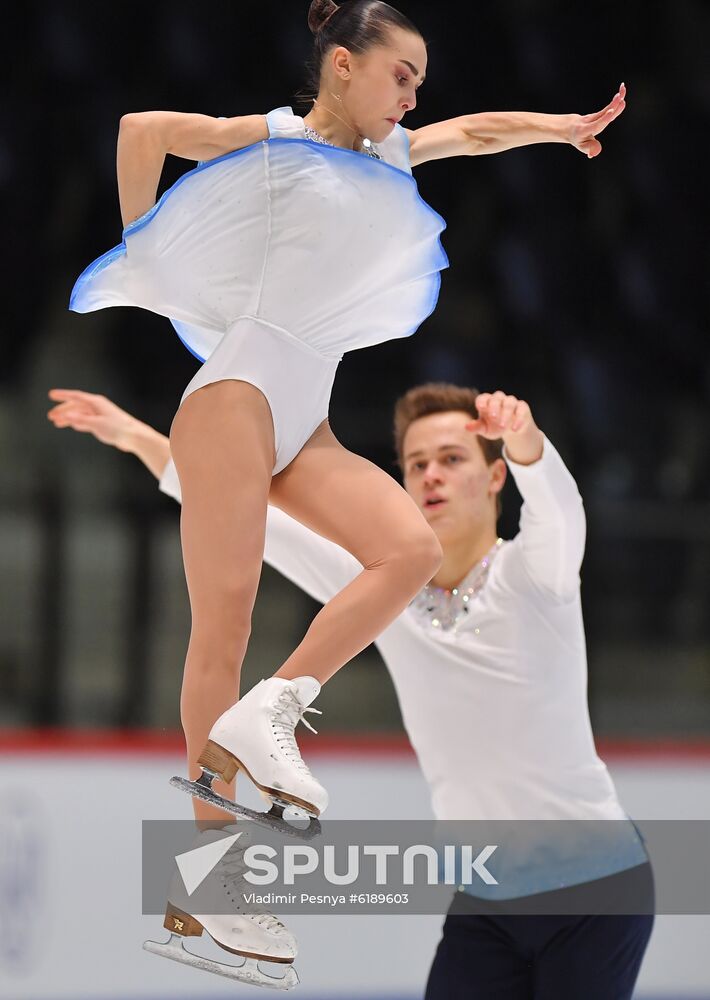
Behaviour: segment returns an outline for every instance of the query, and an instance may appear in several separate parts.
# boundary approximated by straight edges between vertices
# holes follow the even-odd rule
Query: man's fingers
[[[76,404],[73,400],[69,400],[56,404],[48,413],[55,414],[65,413],[71,410]]]
[[[75,426],[78,421],[82,421],[82,418],[76,415],[58,415],[51,420],[55,427],[62,428]]]
[[[88,430],[92,430],[100,419],[100,415],[91,412],[84,408],[78,408],[74,406],[64,410],[61,406],[49,411],[47,415],[49,420],[58,428],[62,428],[71,427],[75,429]]]
[[[60,406],[52,409],[47,413],[48,419],[55,422],[59,420],[65,420],[71,413],[71,411],[62,410]]]
[[[502,407],[505,401],[506,397],[502,391],[498,390],[492,395],[488,409],[489,418],[497,422],[499,420]]]
[[[517,432],[523,429],[528,419],[531,415],[530,408],[526,401],[520,400],[517,404],[513,418],[512,431]]]
[[[69,400],[55,406],[50,410],[48,415],[54,415],[53,419],[58,416],[87,415],[97,415],[95,409],[87,403]]]
[[[489,420],[483,419],[470,422],[466,426],[466,430],[472,433],[476,434],[489,440],[496,440],[501,437],[501,431],[497,424]]]
[[[48,394],[49,398],[56,400],[64,400],[72,398],[78,398],[79,390],[55,388],[49,390]]]
[[[51,421],[56,429],[64,429],[68,427],[74,428],[76,421],[77,420],[69,417],[61,417],[55,419]]]
[[[480,415],[479,420],[472,420],[466,424],[466,429],[492,440],[504,438],[507,433],[525,431],[532,418],[530,407],[527,402],[512,395],[508,395],[500,390],[492,394],[481,394],[476,400],[476,405]]]
[[[512,396],[509,396],[505,398],[502,406],[499,421],[500,427],[505,430],[509,429],[518,401],[516,397]]]
[[[55,388],[48,391],[49,398],[57,400],[68,400],[72,399],[92,402],[102,398],[100,395],[76,389],[69,389]]]
[[[479,413],[487,423],[497,425],[502,428],[507,426],[518,402],[516,397],[508,395],[501,390],[498,390],[492,394],[482,394],[477,397],[476,402]],[[488,427],[489,431],[493,429]]]
[[[475,403],[478,413],[480,414],[487,409],[489,403],[491,398],[491,393],[479,393],[476,398]]]

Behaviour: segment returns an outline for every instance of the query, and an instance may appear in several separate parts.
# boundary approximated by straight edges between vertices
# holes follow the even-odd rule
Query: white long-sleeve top
[[[582,500],[575,482],[553,445],[545,438],[541,460],[525,467],[504,456],[523,499],[519,534],[501,544],[491,562],[484,585],[471,599],[466,617],[454,631],[437,628],[411,605],[375,641],[392,677],[408,735],[430,789],[435,817],[444,820],[626,820],[607,769],[596,753],[588,712],[586,647],[580,596],[580,568],[585,546],[586,524]],[[363,569],[349,552],[308,529],[278,509],[269,506],[264,559],[321,603],[329,600]],[[563,879],[567,884],[630,867],[646,858],[635,834],[617,851],[605,852]],[[169,466],[160,485],[165,492],[179,498],[178,478]],[[563,882],[556,878],[542,888]]]

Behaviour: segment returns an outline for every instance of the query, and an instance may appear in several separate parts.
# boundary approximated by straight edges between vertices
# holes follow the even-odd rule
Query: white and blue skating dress
[[[369,155],[332,146],[317,138],[288,107],[266,115],[270,138],[199,165],[179,179],[146,214],[125,228],[123,242],[90,265],[76,281],[69,308],[81,313],[118,305],[134,305],[168,317],[188,349],[203,363],[182,397],[210,383],[234,379],[253,384],[266,396],[273,417],[276,452],[275,475],[292,461],[326,415],[337,365],[345,352],[413,334],[437,303],[441,270],[449,264],[438,237],[446,224],[421,198],[411,174],[407,133],[399,126]]]

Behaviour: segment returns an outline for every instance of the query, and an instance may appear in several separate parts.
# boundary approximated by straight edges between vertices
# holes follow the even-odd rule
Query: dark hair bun
[[[320,31],[331,16],[339,9],[338,5],[331,0],[312,0],[308,15],[308,24],[311,31],[315,36]]]

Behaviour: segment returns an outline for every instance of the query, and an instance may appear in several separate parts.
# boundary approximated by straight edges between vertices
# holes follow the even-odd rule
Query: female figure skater
[[[602,150],[596,136],[624,110],[624,86],[601,112],[589,116],[521,113],[472,114],[407,132],[400,121],[414,108],[427,65],[427,49],[418,29],[403,15],[381,0],[313,1],[309,9],[317,99],[304,119],[287,109],[228,119],[167,112],[129,113],[120,123],[117,168],[125,240],[86,269],[75,285],[70,308],[82,312],[115,305],[137,305],[169,317],[188,348],[204,363],[186,390],[172,427],[170,444],[182,489],[182,545],[193,618],[180,703],[191,775],[196,778],[202,766],[223,780],[218,789],[228,796],[238,767],[277,805],[296,804],[315,817],[327,807],[327,794],[302,761],[293,732],[324,682],[387,627],[435,574],[442,556],[439,543],[411,498],[383,471],[341,447],[328,426],[328,404],[335,371],[344,352],[413,333],[434,307],[446,258],[439,241],[443,220],[419,198],[410,168],[431,159],[496,152],[536,142],[567,142],[591,158]],[[238,702],[239,678],[262,561],[267,500],[352,553],[366,569],[319,612],[300,645],[272,677],[261,682]],[[155,204],[157,186],[167,153],[204,162],[181,179]],[[225,820],[223,810],[195,801],[196,818]]]

